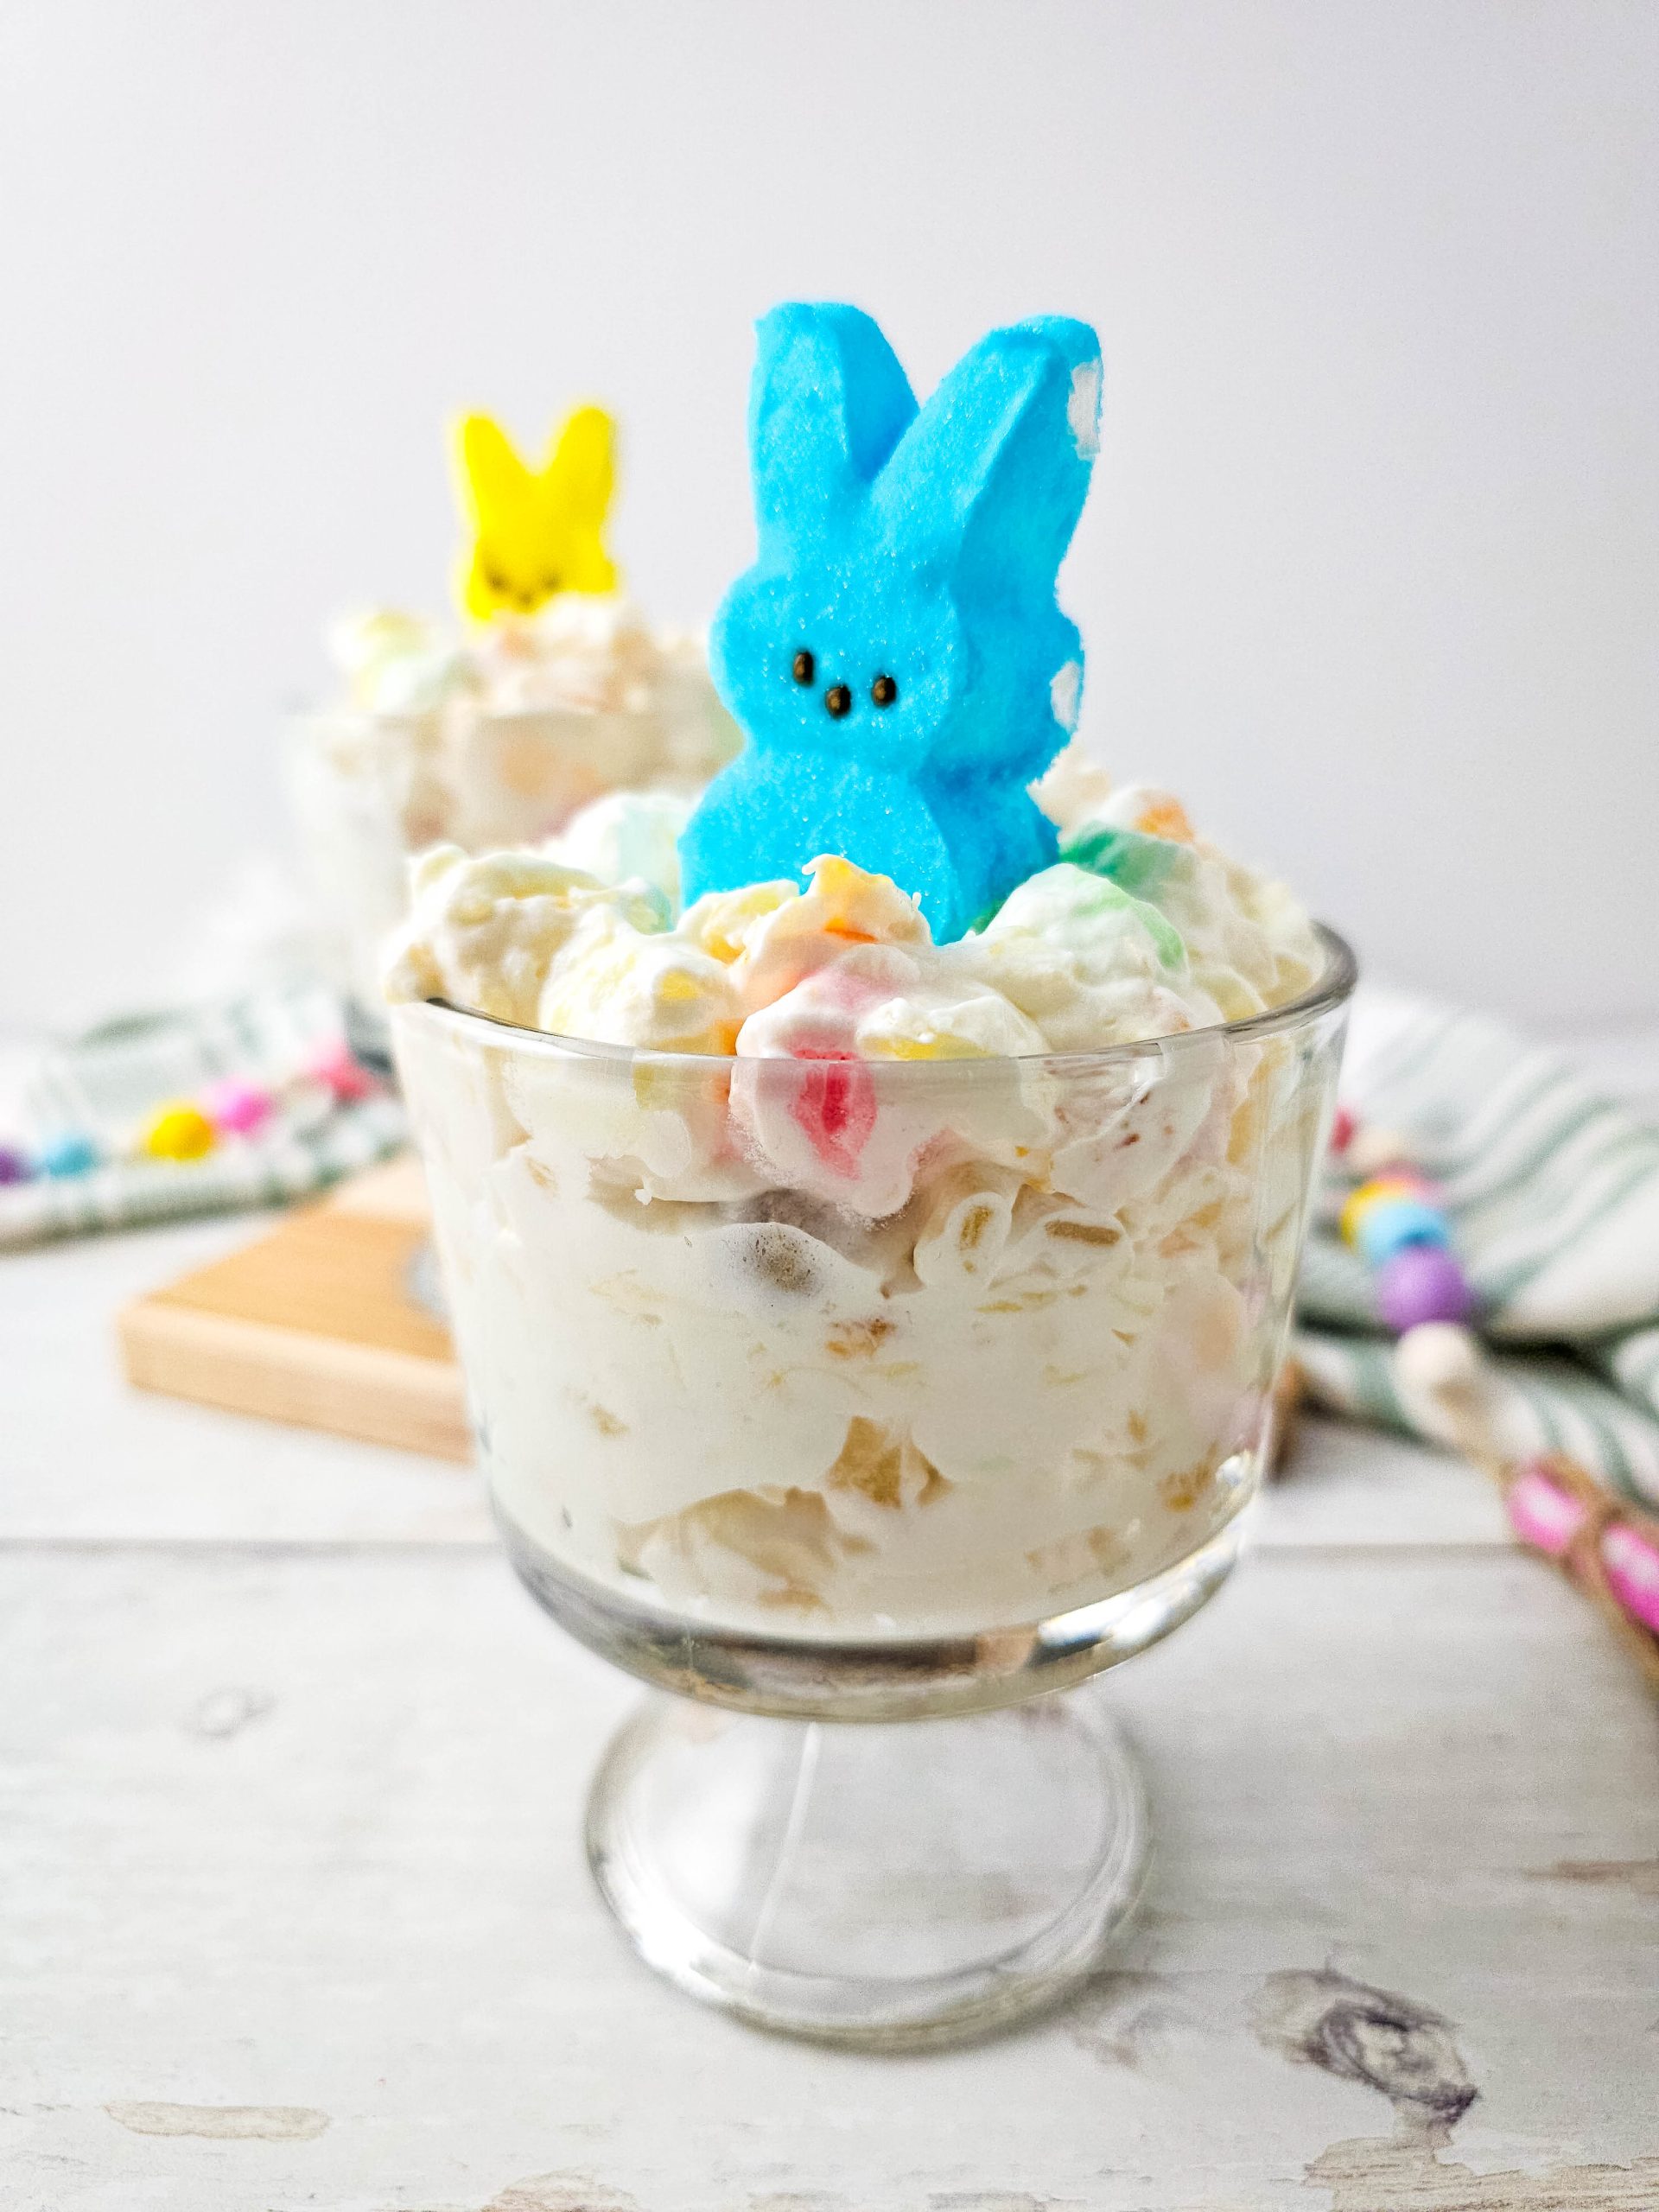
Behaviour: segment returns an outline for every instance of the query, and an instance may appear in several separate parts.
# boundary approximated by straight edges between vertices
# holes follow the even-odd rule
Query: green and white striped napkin
[[[1564,1451],[1633,1499],[1659,1505],[1659,1128],[1599,1090],[1560,1054],[1529,1046],[1499,1022],[1370,991],[1356,1000],[1342,1090],[1362,1122],[1409,1136],[1415,1163],[1441,1186],[1459,1259],[1480,1300],[1479,1326],[1505,1383],[1503,1447],[1511,1457]],[[1347,1182],[1332,1174],[1304,1260],[1294,1349],[1315,1400],[1345,1414],[1409,1432],[1427,1433],[1397,1386],[1389,1338],[1376,1320],[1370,1269],[1338,1235],[1336,1217]]]
[[[341,1036],[340,1004],[326,987],[307,979],[207,1007],[122,1019],[39,1054],[21,1079],[22,1117],[35,1142],[67,1130],[87,1134],[111,1157],[87,1173],[0,1186],[0,1251],[73,1236],[215,1212],[280,1205],[306,1196],[396,1150],[406,1134],[402,1108],[388,1091],[346,1103],[302,1076],[308,1063]],[[181,1162],[122,1156],[148,1114],[168,1099],[191,1097],[226,1077],[270,1090],[280,1102],[269,1123],[253,1138],[227,1138],[202,1160]]]

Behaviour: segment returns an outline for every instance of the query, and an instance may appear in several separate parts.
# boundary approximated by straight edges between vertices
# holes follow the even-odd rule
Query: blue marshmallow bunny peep
[[[819,855],[838,855],[916,894],[937,941],[957,938],[1056,855],[1056,833],[1027,792],[1075,728],[1084,659],[1078,632],[1055,605],[1055,578],[1085,498],[1096,445],[1101,365],[1095,333],[1077,321],[1046,317],[992,332],[963,358],[920,410],[895,355],[873,320],[847,305],[784,305],[761,321],[749,416],[760,557],[729,590],[714,624],[710,657],[716,684],[749,743],[709,787],[680,842],[687,896],[799,874]]]

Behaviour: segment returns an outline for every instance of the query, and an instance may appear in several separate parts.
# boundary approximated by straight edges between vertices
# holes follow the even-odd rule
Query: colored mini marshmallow
[[[34,1173],[33,1166],[27,1154],[19,1147],[0,1143],[0,1186],[23,1183],[31,1179]]]
[[[686,898],[800,873],[823,853],[891,877],[917,899],[938,942],[958,938],[1056,854],[1056,831],[1027,792],[1076,728],[1084,662],[1078,632],[1055,605],[1055,578],[1085,498],[1096,449],[1101,367],[1096,336],[1082,323],[1051,317],[994,332],[969,352],[919,410],[899,362],[874,321],[851,307],[787,305],[761,321],[749,421],[760,556],[722,602],[711,638],[711,666],[722,696],[749,740],[743,753],[713,782],[680,842]]]

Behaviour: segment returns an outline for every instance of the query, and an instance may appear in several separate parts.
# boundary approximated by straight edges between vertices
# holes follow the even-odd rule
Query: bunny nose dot
[[[875,677],[871,688],[871,698],[877,708],[886,708],[895,702],[898,696],[898,688],[895,679],[884,672]]]
[[[831,716],[838,719],[846,715],[851,709],[852,695],[846,684],[835,684],[824,693],[824,705]]]
[[[792,674],[795,681],[803,685],[810,684],[813,681],[816,671],[815,658],[810,651],[803,649],[796,653],[792,664]]]

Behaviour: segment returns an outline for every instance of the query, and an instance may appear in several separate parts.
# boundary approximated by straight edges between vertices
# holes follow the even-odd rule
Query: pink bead
[[[219,1130],[225,1133],[248,1136],[261,1128],[273,1111],[273,1102],[268,1090],[236,1078],[226,1078],[209,1086],[200,1099],[201,1109]]]
[[[1433,1245],[1410,1245],[1393,1254],[1379,1270],[1375,1282],[1377,1313],[1386,1325],[1401,1334],[1427,1321],[1460,1322],[1468,1318],[1475,1304],[1471,1289],[1456,1258],[1446,1249]]]
[[[321,1050],[308,1064],[308,1072],[331,1091],[338,1103],[354,1103],[369,1096],[375,1087],[373,1077],[353,1057],[346,1043],[340,1039]]]
[[[1530,1547],[1554,1558],[1565,1552],[1586,1518],[1586,1508],[1575,1496],[1562,1488],[1536,1461],[1528,1465],[1510,1485],[1504,1498],[1508,1517],[1517,1535]]]
[[[1612,1522],[1604,1532],[1599,1548],[1608,1585],[1624,1611],[1654,1633],[1659,1635],[1659,1547],[1626,1523]]]

